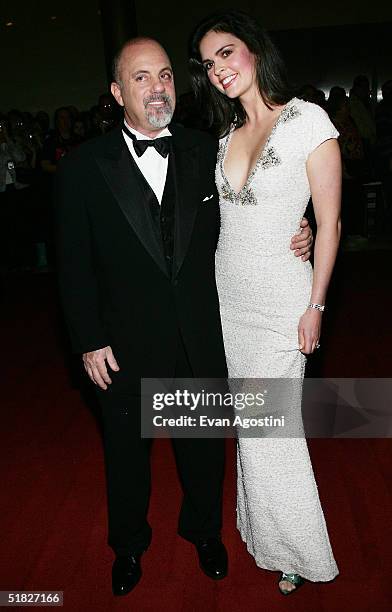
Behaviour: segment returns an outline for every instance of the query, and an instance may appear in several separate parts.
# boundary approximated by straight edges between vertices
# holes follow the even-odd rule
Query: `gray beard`
[[[168,95],[164,95],[158,96],[150,96],[145,102],[146,109],[148,102],[161,100],[165,101],[166,105],[160,109],[157,109],[148,111],[146,110],[146,117],[149,124],[154,128],[164,128],[171,122],[174,112],[172,100]]]

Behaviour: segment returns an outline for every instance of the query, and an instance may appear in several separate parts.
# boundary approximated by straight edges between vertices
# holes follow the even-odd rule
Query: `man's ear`
[[[120,106],[124,106],[124,103],[122,98],[121,91],[119,84],[116,82],[112,82],[110,87],[111,91],[112,94],[116,101]]]

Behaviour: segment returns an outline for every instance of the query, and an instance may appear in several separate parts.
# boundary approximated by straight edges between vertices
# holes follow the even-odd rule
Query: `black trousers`
[[[108,391],[97,390],[103,421],[104,447],[108,508],[108,543],[117,555],[123,555],[140,552],[147,549],[151,540],[151,528],[147,520],[151,484],[150,463],[151,440],[140,437],[140,397],[115,389],[115,373],[113,373],[113,384]],[[177,467],[183,491],[183,499],[178,522],[178,533],[185,539],[194,543],[201,539],[212,537],[219,537],[222,523],[222,489],[224,473],[224,439],[202,439],[172,439]],[[191,378],[193,374],[182,342],[179,338],[175,377],[180,378]]]

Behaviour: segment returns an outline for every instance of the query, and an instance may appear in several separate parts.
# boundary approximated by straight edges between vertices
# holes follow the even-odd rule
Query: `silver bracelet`
[[[309,303],[308,308],[311,308],[319,310],[320,312],[324,312],[325,309],[325,305],[321,305],[316,303]]]

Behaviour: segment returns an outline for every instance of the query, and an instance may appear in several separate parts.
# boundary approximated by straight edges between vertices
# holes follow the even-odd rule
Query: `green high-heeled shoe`
[[[295,587],[296,588],[290,590],[284,589],[282,589],[279,585],[279,591],[284,595],[289,595],[294,592],[301,586],[305,583],[305,579],[303,578],[298,574],[291,574],[281,573],[281,575],[279,579],[278,584],[283,581],[287,581],[294,585]]]

